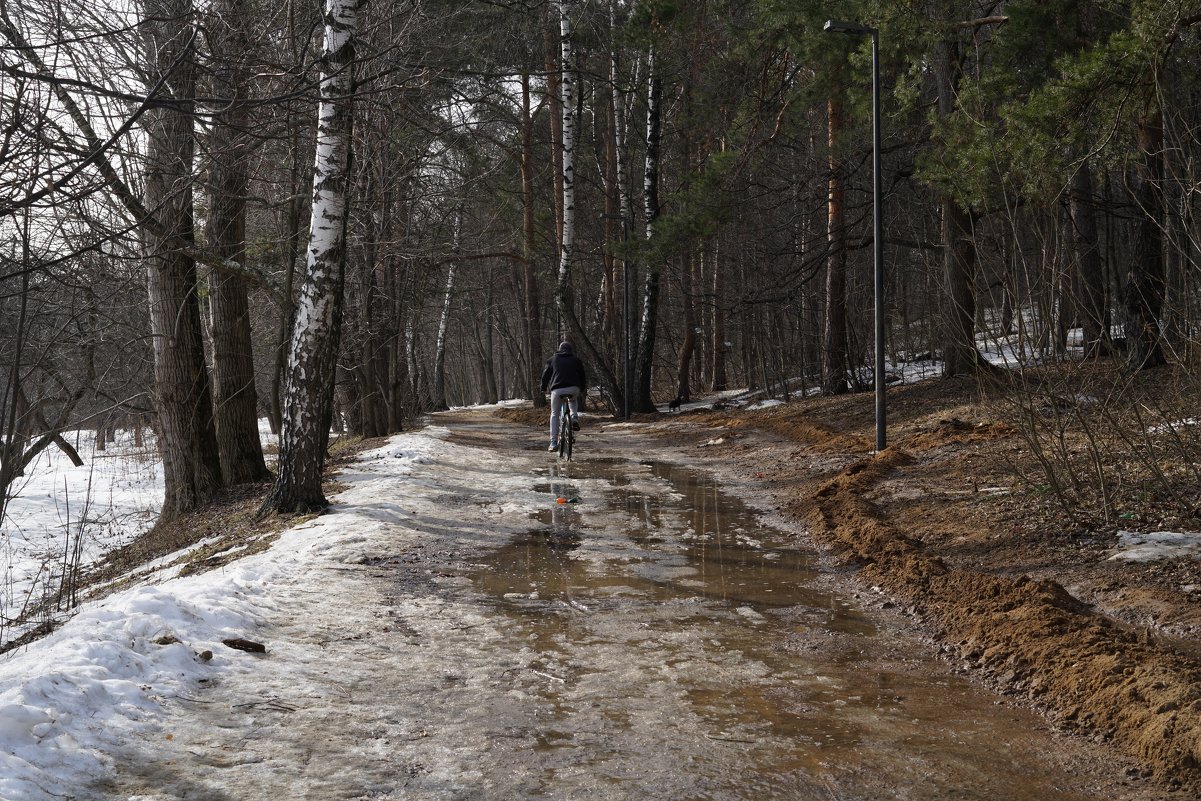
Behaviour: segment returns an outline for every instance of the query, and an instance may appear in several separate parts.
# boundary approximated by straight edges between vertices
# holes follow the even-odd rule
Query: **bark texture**
[[[1098,229],[1093,198],[1093,178],[1088,162],[1084,162],[1072,178],[1070,194],[1070,213],[1073,229],[1073,240],[1080,278],[1080,291],[1077,304],[1087,355],[1105,355],[1111,350],[1111,339],[1108,332],[1105,278],[1098,241]]]
[[[195,90],[194,33],[190,25],[192,9],[189,0],[146,0],[143,7],[145,62],[149,80],[156,82],[165,77],[174,101],[172,107],[155,106],[146,113],[146,143],[145,207],[156,216],[159,225],[142,228],[154,359],[154,401],[158,417],[159,448],[164,462],[165,497],[159,519],[161,523],[198,507],[222,484],[213,420],[211,391],[204,356],[195,261],[179,245],[194,242],[192,174],[193,154],[193,109]]]
[[[208,224],[208,242],[222,259],[241,263],[245,256],[246,204],[250,143],[247,133],[249,115],[245,100],[249,82],[244,57],[248,47],[244,30],[249,23],[245,0],[218,0],[209,24],[209,37],[216,63],[212,75],[214,94],[224,106],[215,116],[210,141],[210,208]],[[209,277],[214,399],[217,443],[224,482],[230,485],[260,481],[269,476],[258,431],[256,390],[247,281],[239,275],[213,270]]]
[[[352,74],[358,25],[359,0],[327,0],[325,7],[325,31],[310,235],[306,267],[295,314],[285,377],[278,474],[263,511],[296,512],[320,510],[329,504],[320,485],[331,423],[345,277],[345,241],[351,141],[353,79]]]
[[[845,224],[844,219],[845,197],[845,171],[838,153],[838,145],[843,125],[843,110],[840,100],[832,99],[828,102],[827,125],[828,129],[829,167],[827,217],[827,245],[825,296],[825,317],[823,335],[822,381],[824,393],[843,394],[849,389],[848,379]]]

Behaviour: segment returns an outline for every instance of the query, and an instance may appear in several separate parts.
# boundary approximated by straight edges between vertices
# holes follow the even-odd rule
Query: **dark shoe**
[[[571,429],[574,431],[579,431],[580,427],[578,417],[578,415],[571,415]]]

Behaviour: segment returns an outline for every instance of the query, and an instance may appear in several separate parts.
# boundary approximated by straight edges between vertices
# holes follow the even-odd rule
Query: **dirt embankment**
[[[733,464],[834,557],[858,566],[864,583],[879,587],[925,622],[944,654],[1007,694],[1028,699],[1064,728],[1107,741],[1131,755],[1168,788],[1201,788],[1201,608],[1195,588],[1201,585],[1201,572],[1195,563],[1140,565],[1107,560],[1116,539],[1116,526],[1083,526],[1018,475],[1032,470],[1032,455],[1018,432],[997,417],[971,384],[932,383],[890,390],[890,448],[872,455],[872,404],[867,395],[811,399],[759,412],[709,411],[661,418],[648,427],[681,442],[694,438],[698,459]],[[537,424],[529,413],[507,414]],[[729,435],[714,438],[715,428]]]
[[[1047,709],[1064,727],[1081,727],[1113,742],[1138,758],[1161,780],[1170,785],[1196,782],[1201,764],[1201,672],[1196,661],[1156,642],[1148,631],[1130,628],[1094,611],[1054,581],[953,567],[935,549],[906,536],[867,496],[900,468],[915,464],[904,448],[892,448],[868,460],[860,461],[795,500],[789,508],[823,542],[837,549],[841,556],[862,565],[863,578],[904,599],[931,620],[950,652],[1010,690],[1026,695]]]

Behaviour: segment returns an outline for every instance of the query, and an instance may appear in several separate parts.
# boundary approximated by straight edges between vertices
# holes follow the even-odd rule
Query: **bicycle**
[[[564,396],[559,412],[558,441],[558,458],[571,461],[574,443],[574,432],[572,424],[570,406],[570,396]]]

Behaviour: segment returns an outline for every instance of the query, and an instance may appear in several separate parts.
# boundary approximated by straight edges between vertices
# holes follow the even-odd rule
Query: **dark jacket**
[[[560,345],[558,350],[547,362],[541,377],[541,388],[543,392],[551,391],[562,388],[575,386],[580,388],[582,394],[586,393],[587,387],[587,381],[585,369],[582,361],[574,355],[573,348],[570,342],[565,342]]]

